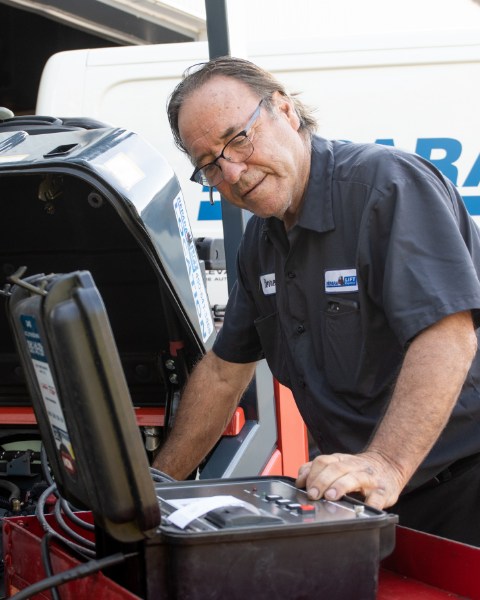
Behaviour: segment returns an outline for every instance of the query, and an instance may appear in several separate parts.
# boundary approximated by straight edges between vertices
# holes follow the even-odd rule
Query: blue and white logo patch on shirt
[[[270,274],[262,275],[260,277],[260,281],[264,295],[271,295],[276,293],[275,272]]]
[[[331,270],[325,272],[325,293],[354,292],[358,291],[358,285],[356,269],[345,269],[343,270]]]

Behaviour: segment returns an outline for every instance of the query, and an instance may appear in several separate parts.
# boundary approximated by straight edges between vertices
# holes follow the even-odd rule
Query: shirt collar
[[[334,164],[334,159],[333,150],[331,142],[317,136],[313,136],[312,141],[311,166],[309,180],[305,196],[298,217],[297,224],[302,227],[320,232],[326,232],[332,230],[335,226],[333,217],[332,194],[332,180]]]

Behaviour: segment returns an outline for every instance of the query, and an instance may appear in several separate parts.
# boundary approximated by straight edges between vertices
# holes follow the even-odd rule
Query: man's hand
[[[395,504],[406,482],[402,478],[396,467],[383,459],[379,454],[368,451],[357,455],[339,454],[321,455],[300,467],[296,485],[300,488],[305,487],[309,498],[315,500],[324,497],[329,500],[336,500],[351,492],[359,492],[364,495],[366,504],[378,509],[386,508]]]

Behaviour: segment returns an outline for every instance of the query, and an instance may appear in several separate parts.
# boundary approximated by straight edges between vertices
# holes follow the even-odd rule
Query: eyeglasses
[[[254,152],[253,142],[249,139],[248,134],[260,114],[260,110],[264,99],[262,99],[243,130],[228,141],[221,152],[213,161],[195,169],[190,180],[199,184],[210,188],[210,203],[213,204],[213,187],[217,186],[223,179],[223,174],[221,168],[217,163],[222,158],[230,162],[239,163],[246,161]]]

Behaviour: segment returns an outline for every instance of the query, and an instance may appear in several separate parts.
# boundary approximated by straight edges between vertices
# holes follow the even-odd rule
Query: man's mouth
[[[265,175],[257,181],[252,184],[251,184],[244,189],[241,193],[242,197],[248,199],[248,198],[258,187],[264,180],[266,176],[267,175]]]

